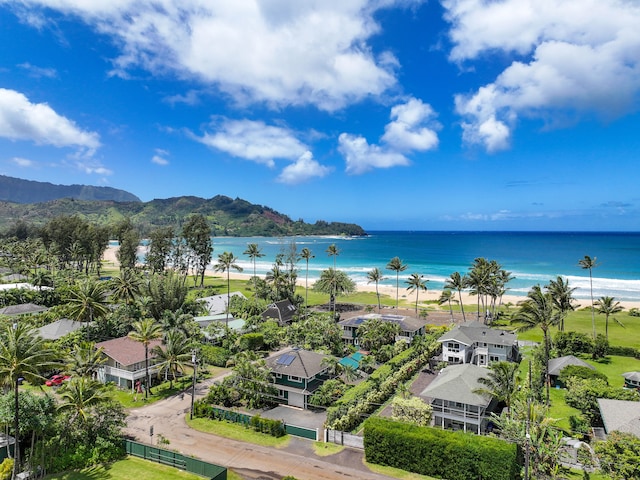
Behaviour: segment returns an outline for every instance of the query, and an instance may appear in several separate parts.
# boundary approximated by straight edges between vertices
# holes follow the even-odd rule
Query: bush
[[[592,357],[593,359],[604,358],[609,352],[609,344],[607,338],[601,334],[597,334],[593,349]]]
[[[277,438],[281,437],[286,435],[285,425],[282,421],[278,420],[263,418],[258,415],[251,417],[249,425],[254,431],[262,433],[268,434]]]
[[[239,340],[239,351],[258,351],[263,349],[264,345],[264,335],[261,333],[248,333],[241,336]]]
[[[634,357],[632,358],[640,359],[640,350],[632,347],[616,346],[609,346],[608,353],[610,355],[629,357]]]
[[[558,353],[558,356],[564,356],[579,353],[584,353],[591,354],[593,351],[593,340],[586,334],[573,331],[567,332],[557,332],[554,339],[554,344]]]
[[[5,458],[1,465],[0,466],[0,480],[8,480],[11,478],[13,469],[14,461],[12,458]]]
[[[228,361],[232,354],[226,349],[221,347],[208,345],[200,345],[200,353],[201,357],[207,364],[216,366],[221,367],[225,367]]]
[[[604,374],[595,370],[585,366],[573,365],[569,365],[562,370],[558,378],[562,383],[566,385],[569,378],[574,377],[582,379],[598,379],[602,380],[608,384],[608,377]]]
[[[493,437],[479,436],[473,434],[443,430],[427,427],[421,427],[373,416],[365,422],[364,431],[365,458],[368,462],[389,466],[425,475],[452,480],[485,479],[498,480],[513,480],[517,478],[520,470],[517,445]]]

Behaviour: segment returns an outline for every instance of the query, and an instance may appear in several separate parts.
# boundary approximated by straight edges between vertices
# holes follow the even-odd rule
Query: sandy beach
[[[437,301],[443,291],[428,289],[425,293],[424,291],[419,292],[419,305],[424,302],[433,301]],[[400,281],[399,298],[411,304],[415,304],[416,298],[416,292],[410,294],[406,289],[404,282]],[[116,254],[118,247],[114,246],[109,246],[103,256],[103,260],[109,264],[118,265]],[[385,285],[379,285],[378,290],[381,295],[386,295],[395,300],[396,294],[396,290],[395,286]],[[509,304],[516,305],[525,299],[525,297],[516,295],[503,295],[502,304]],[[478,297],[462,292],[462,300],[464,305],[471,305],[476,306]],[[234,272],[230,272],[230,279],[249,280],[253,274]],[[376,289],[375,284],[370,284],[366,285],[357,285],[358,291],[375,293]],[[636,308],[640,308],[640,302],[621,301],[620,303],[625,309]],[[591,303],[587,300],[581,299],[575,302],[578,308],[588,307]],[[223,275],[208,268],[205,275],[215,277],[223,277]],[[304,278],[298,278],[298,285],[304,287],[305,283]],[[460,298],[456,292],[456,299]],[[446,309],[446,304],[441,308]]]

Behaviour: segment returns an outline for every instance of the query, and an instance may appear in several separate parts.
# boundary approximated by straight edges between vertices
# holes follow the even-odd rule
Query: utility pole
[[[190,415],[190,419],[193,419],[194,404],[195,394],[195,390],[197,371],[197,351],[194,349],[192,352],[193,375],[192,392],[191,404]]]

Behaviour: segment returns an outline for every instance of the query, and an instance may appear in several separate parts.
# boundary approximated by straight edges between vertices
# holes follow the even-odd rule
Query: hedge
[[[518,480],[521,469],[517,445],[497,438],[477,435],[469,433],[448,431],[430,427],[421,427],[408,423],[394,421],[379,417],[371,417],[364,423],[364,437],[365,457],[368,462],[389,466],[424,475],[451,480]]]

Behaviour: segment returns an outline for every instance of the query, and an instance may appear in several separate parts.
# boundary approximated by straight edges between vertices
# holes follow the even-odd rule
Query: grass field
[[[46,476],[44,480],[154,480],[160,479],[167,480],[202,480],[201,476],[193,474],[171,467],[134,457],[128,457],[128,458],[106,466],[97,466],[89,468],[76,472],[70,472]]]
[[[286,435],[282,437],[277,438],[267,434],[256,432],[239,424],[224,421],[212,420],[204,418],[195,418],[191,419],[185,417],[188,426],[199,431],[212,434],[231,439],[263,446],[279,448],[285,447],[290,442],[290,436]]]

